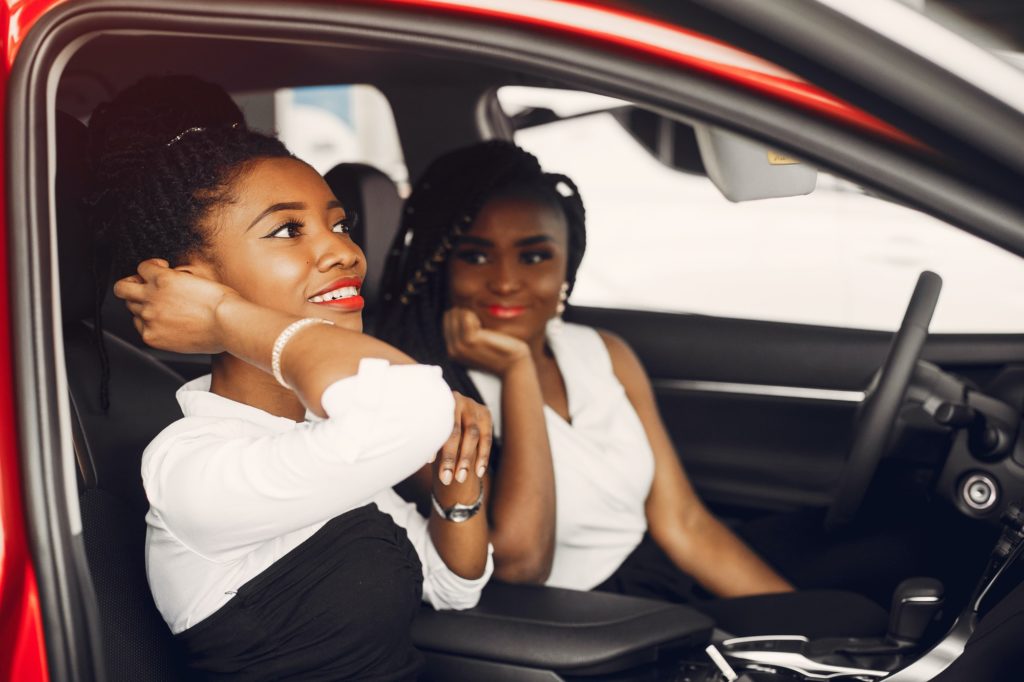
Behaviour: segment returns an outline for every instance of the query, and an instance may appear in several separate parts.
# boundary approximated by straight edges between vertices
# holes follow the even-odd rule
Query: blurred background
[[[1024,290],[1024,261],[927,215],[869,193],[853,183],[819,170],[814,191],[804,196],[735,203],[727,200],[699,166],[683,167],[630,127],[630,117],[644,114],[629,103],[579,91],[511,86],[498,89],[497,100],[513,125],[515,142],[537,155],[546,170],[567,174],[578,184],[588,212],[588,249],[571,302],[579,305],[656,310],[856,328],[895,330],[920,270],[940,272],[946,283],[931,329],[935,332],[1024,332],[1024,298],[1007,293]],[[340,162],[366,162],[384,171],[406,195],[411,183],[387,97],[371,85],[347,84],[246,94],[241,103],[254,126],[277,131],[292,151],[324,173]],[[1024,3],[1020,0],[909,0],[905,3],[988,46],[1024,69]]]

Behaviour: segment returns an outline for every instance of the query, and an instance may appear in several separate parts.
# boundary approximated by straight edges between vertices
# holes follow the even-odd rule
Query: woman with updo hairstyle
[[[414,679],[422,662],[411,641],[410,624],[422,598],[437,608],[462,609],[475,605],[491,570],[482,478],[490,450],[490,421],[485,408],[449,390],[437,367],[419,365],[393,347],[362,334],[360,286],[365,275],[365,257],[348,235],[353,220],[317,173],[274,138],[248,130],[236,107],[215,87],[187,76],[145,79],[96,111],[90,123],[93,178],[91,221],[114,253],[115,295],[124,300],[144,341],[155,349],[213,355],[211,374],[186,383],[176,394],[184,415],[152,440],[143,455],[141,473],[150,507],[147,514],[146,567],[154,602],[180,644],[195,677],[222,680],[339,679]],[[390,488],[424,466],[431,468],[434,511],[427,520]]]
[[[412,191],[383,278],[378,335],[420,361],[441,366],[451,387],[486,404],[492,411],[495,435],[489,498],[496,578],[583,590],[593,589],[682,602],[696,602],[733,634],[871,634],[885,619],[878,606],[849,593],[788,593],[794,588],[706,509],[691,486],[658,412],[649,379],[635,354],[618,335],[561,320],[586,246],[585,211],[578,189],[568,177],[544,172],[535,157],[507,141],[490,141],[452,151],[432,162]],[[819,612],[819,602],[846,607],[867,614],[832,627],[833,614]],[[429,489],[430,471],[422,470],[414,487],[422,497]]]

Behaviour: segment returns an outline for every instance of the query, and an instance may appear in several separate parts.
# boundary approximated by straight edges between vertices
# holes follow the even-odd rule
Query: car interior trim
[[[790,386],[740,383],[713,381],[671,379],[656,379],[652,382],[657,392],[694,392],[757,396],[848,403],[858,403],[863,401],[866,394],[862,391],[856,391]]]
[[[1015,202],[1019,197],[1019,183],[1007,175],[1024,173],[1024,129],[1017,109],[973,81],[926,58],[906,45],[902,31],[897,42],[826,4],[794,0],[776,0],[771,3],[753,3],[742,0],[694,0],[717,14],[754,27],[774,45],[787,45],[795,62],[784,56],[775,60],[802,75],[817,72],[811,79],[865,110],[901,127],[913,127],[917,139],[942,151],[951,149],[954,155],[970,162],[973,172],[983,176],[988,187],[1000,187],[1003,194]],[[1024,88],[1024,74],[1010,73],[1011,85]],[[954,90],[959,107],[947,106]],[[902,65],[899,71],[889,68],[894,62]],[[918,22],[935,23],[922,17],[917,17]],[[847,37],[842,41],[834,40],[839,34]]]
[[[940,24],[923,16],[919,11],[899,3],[852,3],[845,0],[815,0],[836,12],[844,15],[915,52],[961,78],[990,93],[1024,113],[1024,91],[1021,87],[1022,76],[1021,72],[990,52]]]
[[[944,670],[962,654],[975,627],[975,618],[965,615],[957,619],[949,633],[937,644],[924,655],[905,668],[896,672],[888,678],[888,682],[924,682],[930,680]]]

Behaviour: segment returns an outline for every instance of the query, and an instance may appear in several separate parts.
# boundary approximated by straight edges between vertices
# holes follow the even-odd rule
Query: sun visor
[[[772,150],[747,138],[722,129],[702,124],[695,124],[696,139],[707,175],[728,200],[738,202],[769,198],[807,195],[815,188],[817,174],[816,169],[784,153]]]

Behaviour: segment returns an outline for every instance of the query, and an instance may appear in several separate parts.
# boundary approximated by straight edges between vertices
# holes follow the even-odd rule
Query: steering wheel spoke
[[[902,322],[894,337],[883,365],[866,394],[860,412],[850,452],[837,493],[826,517],[825,526],[832,529],[848,524],[858,511],[884,451],[928,335],[928,328],[937,303],[942,284],[940,276],[930,271],[923,271],[919,277]]]

